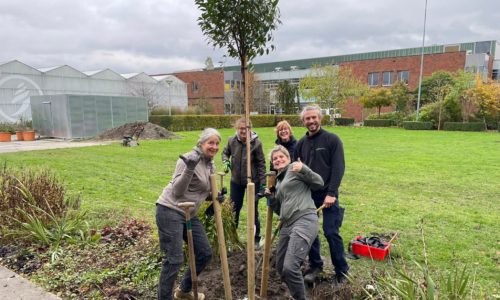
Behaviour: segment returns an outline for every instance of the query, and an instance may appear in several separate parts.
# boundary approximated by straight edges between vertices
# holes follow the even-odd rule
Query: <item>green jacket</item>
[[[227,144],[222,152],[222,161],[230,160],[231,164],[231,181],[239,185],[247,185],[247,170],[246,147],[246,143],[244,143],[236,136],[230,137]],[[257,192],[260,186],[265,184],[265,171],[266,173],[265,157],[263,151],[262,144],[257,134],[253,131],[251,138],[250,146],[251,158],[251,167],[252,181],[255,185],[256,190]]]
[[[280,219],[283,225],[291,224],[305,214],[314,213],[316,209],[314,202],[311,196],[311,190],[316,190],[322,188],[324,184],[323,180],[320,175],[314,172],[304,164],[302,168],[299,172],[295,172],[291,171],[293,162],[277,175],[276,190],[273,196],[270,197],[270,203],[273,210],[280,215]]]

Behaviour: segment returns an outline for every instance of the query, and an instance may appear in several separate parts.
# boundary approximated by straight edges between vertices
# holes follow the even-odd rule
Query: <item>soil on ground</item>
[[[351,285],[347,283],[340,285],[333,283],[332,279],[332,274],[322,274],[314,285],[310,285],[306,286],[306,295],[307,299],[327,300],[336,299],[352,299],[354,294]],[[247,266],[247,252],[245,250],[237,252],[228,253],[228,260],[231,288],[233,299],[246,299],[248,295]],[[223,280],[222,268],[219,263],[212,262],[199,276],[199,291],[205,294],[206,299],[225,299]],[[287,286],[277,271],[274,267],[273,255],[271,258],[268,285],[267,299],[273,299],[284,300],[293,299],[290,294]],[[260,262],[262,259],[263,251],[255,251],[256,262],[255,265],[256,269],[255,280],[255,293],[256,299],[265,299],[260,297],[261,279],[262,271]]]
[[[95,137],[96,140],[122,140],[126,136],[132,137],[134,139],[172,139],[178,137],[174,134],[161,126],[148,122],[135,122],[129,123],[123,125],[106,131],[102,133]]]

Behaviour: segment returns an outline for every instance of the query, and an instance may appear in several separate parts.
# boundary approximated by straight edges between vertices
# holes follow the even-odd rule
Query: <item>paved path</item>
[[[47,292],[32,283],[26,279],[6,268],[0,265],[0,300],[60,300],[62,299],[53,294]]]
[[[27,151],[37,150],[52,149],[62,148],[81,147],[89,146],[104,145],[110,144],[114,141],[75,141],[60,139],[40,139],[42,140],[28,141],[22,141],[0,142],[0,153]]]

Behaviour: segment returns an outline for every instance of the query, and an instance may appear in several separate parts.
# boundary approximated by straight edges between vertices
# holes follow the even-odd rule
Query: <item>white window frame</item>
[[[392,86],[393,83],[392,74],[394,72],[390,71],[386,71],[382,72],[382,86]],[[385,76],[389,75],[388,78]],[[385,80],[388,79],[387,81]]]

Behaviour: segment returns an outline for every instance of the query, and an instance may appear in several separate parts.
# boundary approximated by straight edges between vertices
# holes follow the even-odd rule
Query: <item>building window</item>
[[[192,82],[192,88],[191,86],[192,92],[197,92],[198,90],[198,86],[197,82],[193,81]]]
[[[368,73],[368,82],[369,86],[378,86],[378,73]]]
[[[401,81],[407,84],[409,83],[409,71],[405,70],[406,71],[398,71],[397,78],[398,81]]]
[[[383,77],[383,86],[391,86],[393,82],[392,81],[392,72],[388,71],[382,73]]]

